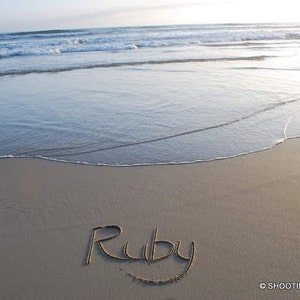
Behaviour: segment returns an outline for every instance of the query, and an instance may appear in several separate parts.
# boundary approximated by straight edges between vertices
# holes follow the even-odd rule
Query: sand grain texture
[[[299,299],[300,291],[263,291],[259,289],[259,282],[299,282],[300,250],[300,140],[294,138],[270,150],[226,160],[186,165],[110,168],[58,163],[35,159],[0,159],[0,299],[6,299],[283,299]],[[185,269],[185,265],[170,257],[157,267],[143,262],[134,266],[129,262],[121,263],[108,260],[95,248],[91,264],[85,264],[92,227],[114,224],[121,226],[124,232],[109,245],[113,252],[120,253],[122,245],[128,242],[131,253],[137,255],[144,244],[150,240],[152,231],[159,227],[159,238],[175,242],[182,241],[182,253],[187,253],[191,242],[195,241],[195,262],[186,276],[176,283],[155,286],[134,282],[125,272],[136,272],[141,276],[171,276]]]

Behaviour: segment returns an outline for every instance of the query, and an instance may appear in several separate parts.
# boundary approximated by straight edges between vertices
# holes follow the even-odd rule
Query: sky
[[[9,32],[35,30],[80,28],[103,27],[130,26],[155,25],[182,24],[225,23],[300,22],[299,5],[299,0],[0,0],[0,32]]]

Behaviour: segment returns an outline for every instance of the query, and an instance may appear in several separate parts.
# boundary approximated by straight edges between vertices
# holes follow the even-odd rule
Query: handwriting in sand
[[[86,260],[88,266],[91,262],[92,256],[95,245],[97,245],[101,251],[107,258],[118,261],[127,261],[131,262],[138,261],[143,261],[151,264],[168,258],[173,255],[178,259],[186,262],[187,264],[184,270],[180,273],[165,279],[149,279],[130,273],[126,274],[136,280],[148,284],[164,284],[176,282],[184,277],[190,269],[194,261],[195,255],[195,242],[191,242],[190,247],[190,253],[188,257],[186,257],[180,254],[181,241],[177,241],[176,245],[172,241],[158,239],[158,227],[153,232],[150,243],[143,244],[142,253],[139,257],[130,255],[128,250],[129,246],[127,241],[121,250],[122,256],[117,256],[112,254],[104,247],[104,243],[110,240],[117,238],[122,232],[122,228],[117,225],[108,225],[110,226],[96,227],[92,229],[89,246],[89,249]],[[169,250],[166,254],[159,256],[156,255],[156,249],[160,244]],[[100,238],[96,238],[96,235],[101,236],[101,231],[103,235],[105,230],[116,231],[107,236]]]

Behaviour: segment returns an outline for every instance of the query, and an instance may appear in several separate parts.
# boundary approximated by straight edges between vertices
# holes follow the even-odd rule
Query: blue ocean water
[[[55,160],[103,165],[128,165],[180,163],[211,160],[239,155],[269,148],[289,138],[300,136],[300,24],[224,24],[220,25],[195,25],[59,30],[0,34],[0,157],[41,157]]]

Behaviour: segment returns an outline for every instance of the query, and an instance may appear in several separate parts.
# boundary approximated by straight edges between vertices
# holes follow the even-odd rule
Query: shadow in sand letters
[[[169,278],[163,278],[159,279],[147,278],[128,272],[127,275],[138,281],[146,284],[159,285],[173,283],[178,281],[184,277],[188,273],[191,268],[195,258],[195,242],[191,242],[189,254],[188,256],[184,256],[180,253],[181,241],[178,241],[174,243],[168,240],[162,240],[158,238],[158,228],[154,229],[150,242],[143,245],[141,255],[139,256],[134,256],[129,253],[129,244],[127,241],[122,248],[119,256],[111,253],[107,249],[104,242],[117,238],[122,232],[122,228],[117,225],[110,225],[106,226],[93,228],[91,233],[86,261],[86,265],[91,265],[94,248],[97,246],[101,253],[110,260],[122,262],[135,262],[140,261],[149,264],[154,264],[160,261],[165,260],[173,256],[180,262],[186,262],[186,265],[183,271]],[[163,248],[166,252],[163,254],[157,255],[155,250],[159,247]]]

